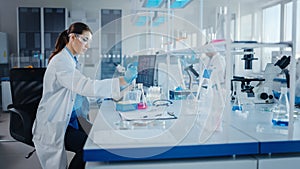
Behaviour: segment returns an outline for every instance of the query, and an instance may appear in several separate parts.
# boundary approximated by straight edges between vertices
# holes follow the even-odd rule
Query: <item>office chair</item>
[[[43,84],[43,79],[46,68],[14,68],[10,70],[10,84],[11,88],[12,104],[8,106],[8,111],[10,114],[10,133],[12,137],[16,140],[28,145],[34,147],[32,140],[32,129],[33,123],[36,117],[37,109],[39,103],[42,96]],[[27,154],[26,158],[29,158],[35,150]]]

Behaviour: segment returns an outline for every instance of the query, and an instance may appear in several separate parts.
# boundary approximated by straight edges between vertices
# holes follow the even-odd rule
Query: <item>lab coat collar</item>
[[[70,50],[71,49],[68,49],[65,45],[65,49],[71,57],[72,57],[76,64],[78,63],[77,56],[74,56]]]

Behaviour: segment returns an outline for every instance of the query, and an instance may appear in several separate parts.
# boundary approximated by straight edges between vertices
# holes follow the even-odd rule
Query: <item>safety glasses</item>
[[[89,39],[89,37],[86,37],[80,34],[75,34],[75,36],[80,42],[84,44],[84,45],[89,44],[92,42],[92,39]]]

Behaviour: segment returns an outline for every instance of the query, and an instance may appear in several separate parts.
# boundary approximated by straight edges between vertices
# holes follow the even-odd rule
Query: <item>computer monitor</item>
[[[143,86],[147,87],[154,86],[155,86],[155,82],[156,60],[156,55],[141,55],[139,56],[138,57],[138,73],[136,81],[138,83],[143,83]]]

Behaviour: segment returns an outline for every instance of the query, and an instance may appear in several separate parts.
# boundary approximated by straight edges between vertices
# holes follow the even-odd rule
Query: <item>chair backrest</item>
[[[11,136],[17,140],[29,145],[33,146],[32,139],[32,131],[31,133],[33,123],[36,117],[37,108],[39,103],[42,96],[43,86],[43,79],[46,68],[14,68],[10,70],[10,81],[12,100],[12,105],[8,105],[8,110],[11,114],[10,118],[10,130]]]

